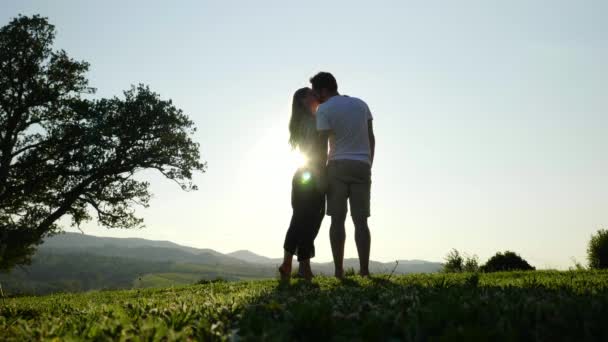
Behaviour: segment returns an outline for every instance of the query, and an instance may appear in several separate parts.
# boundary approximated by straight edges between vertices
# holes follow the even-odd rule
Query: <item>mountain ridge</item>
[[[170,241],[149,240],[140,238],[117,238],[101,237],[79,233],[66,232],[48,238],[39,247],[30,264],[13,270],[9,273],[0,273],[0,282],[5,292],[11,294],[44,294],[58,292],[74,292],[105,289],[116,289],[189,285],[201,280],[210,280],[221,278],[229,281],[263,279],[277,277],[277,267],[281,262],[282,258],[269,258],[247,250],[240,250],[225,254],[208,248],[197,248],[180,245]],[[411,261],[405,260],[398,263],[370,261],[370,269],[372,273],[394,273],[398,274],[438,272],[441,268],[442,264],[417,260]],[[312,267],[315,274],[333,275],[333,262],[313,262]],[[346,269],[359,269],[358,259],[351,258],[343,260]]]
[[[195,254],[209,253],[215,255],[233,258],[245,262],[256,264],[273,264],[282,262],[282,258],[275,258],[262,255],[247,249],[241,249],[227,253],[223,253],[210,248],[199,248],[181,245],[168,240],[152,240],[141,238],[131,238],[103,237],[81,233],[71,232],[64,232],[46,239],[40,247],[43,248],[65,246],[56,242],[61,239],[71,239],[80,236],[86,245],[78,247],[91,247],[90,241],[85,241],[88,239],[98,239],[102,241],[111,241],[115,244],[120,244],[129,248],[138,247],[148,247],[175,248]],[[400,265],[417,265],[442,264],[439,262],[417,259],[397,259],[399,260],[385,262],[371,260],[369,261],[384,264],[393,264],[398,261]],[[331,263],[331,261],[323,261],[319,262],[313,262],[313,264],[324,264]],[[347,258],[344,260],[359,260],[355,258]],[[69,248],[75,248],[73,245]]]

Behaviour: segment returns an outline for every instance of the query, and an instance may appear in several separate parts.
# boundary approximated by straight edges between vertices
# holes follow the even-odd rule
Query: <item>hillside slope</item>
[[[225,255],[212,249],[200,249],[183,246],[167,241],[157,241],[135,238],[111,238],[91,236],[78,233],[65,233],[47,239],[40,247],[31,265],[13,270],[10,274],[0,274],[0,280],[6,293],[45,294],[55,292],[73,292],[100,289],[124,289],[136,287],[170,286],[191,284],[201,279],[215,279],[238,280],[271,278],[276,276],[276,267],[282,260],[269,258],[244,250]],[[372,261],[369,266],[373,273],[390,273],[394,268],[396,274],[437,272],[442,264],[422,261],[401,261],[396,269],[394,263],[383,263]],[[333,275],[333,262],[313,263],[313,269],[316,274]],[[358,269],[358,259],[346,259],[345,268]]]

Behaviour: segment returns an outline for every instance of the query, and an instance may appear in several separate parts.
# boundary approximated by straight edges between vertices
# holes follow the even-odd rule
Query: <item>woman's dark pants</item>
[[[297,256],[298,261],[307,260],[315,256],[314,241],[319,231],[325,212],[325,193],[321,191],[314,176],[307,169],[300,169],[295,174],[292,181],[292,193],[291,200],[293,211],[291,222],[285,238],[284,247],[285,251]]]

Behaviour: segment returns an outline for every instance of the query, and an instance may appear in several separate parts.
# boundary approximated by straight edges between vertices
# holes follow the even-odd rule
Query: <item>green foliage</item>
[[[462,255],[458,250],[452,249],[446,256],[444,265],[442,271],[445,273],[475,272],[479,271],[479,266],[478,257],[475,255],[471,256],[467,255]]]
[[[528,272],[418,275],[363,278],[356,276],[340,281],[333,278],[317,277],[312,284],[294,280],[290,286],[280,287],[276,280],[231,283],[217,282],[185,287],[120,291],[106,291],[33,297],[8,298],[0,310],[0,341],[40,340],[127,340],[136,341],[159,340],[261,340],[280,341],[303,340],[391,340],[414,341],[437,340],[519,340],[524,341],[607,340],[608,326],[604,323],[608,312],[608,271]]]
[[[344,276],[348,277],[355,276],[357,274],[356,270],[352,267],[350,267],[346,269],[344,273]]]
[[[608,230],[600,229],[597,233],[592,236],[589,242],[587,250],[587,255],[590,269],[604,269],[608,268]]]
[[[464,259],[461,255],[459,251],[453,248],[446,256],[445,261],[443,268],[443,272],[450,273],[455,273],[462,272],[464,267]]]
[[[585,266],[583,266],[583,264],[579,262],[576,258],[572,257],[571,259],[574,265],[573,266],[573,267],[568,268],[572,271],[582,271],[586,270]]]
[[[503,253],[499,252],[487,261],[486,264],[479,269],[484,272],[514,271],[514,270],[527,271],[536,270],[529,263],[517,254],[508,250]]]
[[[201,285],[217,283],[224,283],[228,282],[224,279],[220,277],[217,278],[212,280],[204,279],[199,280],[196,284]]]
[[[464,272],[478,272],[479,270],[479,261],[477,255],[472,255],[474,256],[466,256],[463,268]]]
[[[72,225],[79,225],[94,218],[104,227],[134,228],[143,225],[142,220],[134,215],[133,205],[147,206],[150,197],[149,184],[134,177],[138,171],[147,169],[156,170],[186,190],[197,188],[191,183],[193,171],[204,171],[205,167],[199,160],[198,145],[190,139],[195,130],[193,122],[168,100],[163,100],[146,86],[140,85],[125,92],[123,98],[90,100],[82,97],[82,93],[93,93],[85,76],[89,66],[87,62],[72,60],[64,50],[53,51],[55,29],[46,18],[38,16],[19,16],[0,29],[0,270],[10,269],[16,265],[28,263],[36,247],[43,238],[61,230],[57,222],[63,217],[70,218]]]

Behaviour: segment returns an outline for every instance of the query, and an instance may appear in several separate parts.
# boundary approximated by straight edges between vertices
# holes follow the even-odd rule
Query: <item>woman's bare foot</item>
[[[287,282],[290,280],[291,274],[291,265],[287,265],[283,264],[278,269],[280,276],[282,282]]]
[[[289,281],[291,276],[292,268],[293,254],[290,253],[286,251],[284,251],[284,258],[283,262],[279,268],[278,269],[281,277],[281,281]]]

